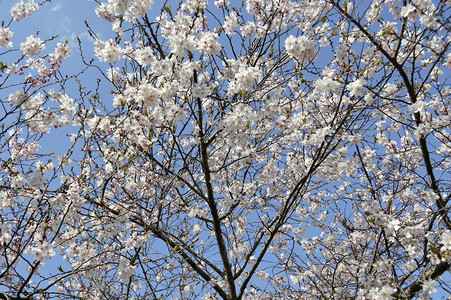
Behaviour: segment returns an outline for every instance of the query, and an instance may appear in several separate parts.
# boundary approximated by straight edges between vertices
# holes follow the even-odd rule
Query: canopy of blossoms
[[[158,1],[146,0],[96,0],[95,12],[112,31],[111,38],[102,39],[101,29],[85,24],[92,43],[80,43],[79,50],[34,32],[18,43],[13,43],[14,25],[51,1],[17,1],[10,10],[11,19],[3,22],[0,31],[0,299],[425,299],[431,295],[451,294],[451,223],[450,219],[451,179],[451,141],[450,82],[451,2],[443,0],[385,0],[363,1],[321,0],[214,0]],[[63,127],[71,131],[61,154],[42,152],[42,142],[61,138],[55,129]],[[68,75],[61,67],[71,54],[80,60],[79,68]],[[96,74],[96,80],[84,75],[90,72]]]

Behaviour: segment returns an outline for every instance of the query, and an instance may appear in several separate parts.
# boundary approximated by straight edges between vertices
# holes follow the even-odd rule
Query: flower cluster
[[[297,37],[290,35],[285,41],[285,47],[289,55],[293,58],[300,61],[305,60],[310,60],[314,58],[316,54],[315,47],[315,42],[311,39],[306,36],[301,36]]]
[[[43,41],[38,37],[36,37],[31,35],[27,37],[26,41],[20,44],[20,49],[23,51],[24,55],[31,56],[39,55],[45,48],[45,45]]]
[[[143,17],[150,8],[153,3],[153,0],[142,0],[138,1],[130,0],[108,0],[108,3],[101,3],[95,11],[98,16],[107,21],[112,22],[116,20],[117,16],[123,15],[125,20],[131,22],[135,21],[138,17]]]
[[[26,3],[25,3],[21,0],[21,1],[17,3],[11,8],[10,12],[15,21],[19,21],[23,18],[28,17],[30,17],[32,12],[38,10],[39,6],[38,4],[33,1],[35,0],[30,0]]]
[[[351,96],[360,96],[363,92],[363,86],[366,82],[362,79],[361,78],[357,79],[348,85],[348,87]]]
[[[110,39],[110,40],[106,41],[96,40],[95,43],[95,48],[94,50],[96,55],[102,63],[103,62],[110,62],[110,63],[119,61],[122,57],[123,53],[123,51],[117,43]]]
[[[12,42],[11,40],[13,35],[13,31],[12,33],[9,28],[0,28],[0,47],[12,47]]]
[[[153,60],[154,57],[152,49],[149,47],[145,47],[143,48],[137,49],[133,54],[134,58],[138,61],[137,62],[143,66],[147,66],[151,64]]]
[[[70,57],[71,51],[71,49],[67,43],[58,43],[54,53],[51,53],[50,56],[54,62],[58,65],[61,65],[62,61],[67,58]]]
[[[198,44],[197,49],[200,52],[204,54],[210,55],[214,55],[218,53],[221,49],[221,45],[218,41],[219,36],[215,33],[211,32],[207,32],[202,34]]]

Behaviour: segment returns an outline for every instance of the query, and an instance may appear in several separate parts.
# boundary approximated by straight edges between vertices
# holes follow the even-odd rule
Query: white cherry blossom
[[[36,37],[31,35],[27,37],[26,41],[20,44],[20,49],[23,51],[24,55],[31,56],[39,55],[45,48],[45,45],[43,41],[38,37]]]

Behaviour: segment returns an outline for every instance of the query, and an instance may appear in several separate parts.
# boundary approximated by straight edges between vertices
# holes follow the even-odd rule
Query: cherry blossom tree
[[[0,299],[30,298],[37,294],[35,290],[28,298],[28,292],[33,290],[33,281],[36,275],[46,276],[40,270],[45,264],[44,260],[50,258],[55,254],[54,243],[56,236],[63,225],[57,217],[57,210],[53,203],[59,193],[52,188],[58,189],[57,185],[51,185],[58,177],[58,172],[67,163],[66,156],[56,157],[51,153],[39,152],[41,146],[39,141],[56,128],[68,126],[76,112],[75,101],[66,94],[65,89],[70,77],[61,75],[60,68],[63,60],[70,56],[71,50],[67,43],[58,43],[55,36],[44,39],[32,30],[23,42],[13,44],[14,30],[18,22],[28,17],[42,5],[49,1],[38,3],[31,1],[25,3],[21,1],[13,5],[10,11],[11,19],[2,22],[0,30],[0,89],[1,93],[0,132],[0,287]]]
[[[67,77],[61,77],[57,68],[70,51],[66,44],[58,44],[55,54],[43,55],[47,41],[32,35],[19,46],[24,55],[16,64],[3,62],[3,89],[17,89],[2,100],[4,119],[13,121],[1,128],[2,161],[0,299],[252,299],[423,299],[436,292],[451,293],[451,222],[449,218],[451,129],[450,104],[450,2],[425,0],[400,1],[270,0],[227,1],[189,0],[185,1],[111,0],[97,3],[96,14],[111,25],[115,37],[105,40],[87,22],[87,29],[93,41],[96,59],[88,59],[85,44],[80,47],[85,69],[97,70],[100,78],[93,87],[78,74],[72,77],[80,85],[76,95],[66,95]],[[59,164],[43,161],[38,141],[52,127],[69,125],[74,128],[66,155],[59,157]],[[5,81],[36,63],[39,75],[26,77],[21,84],[6,85]],[[17,4],[11,12],[14,22],[36,9],[33,2]],[[9,47],[12,31],[5,25],[0,31],[0,46]],[[24,58],[42,54],[43,61],[32,59],[22,66]],[[50,89],[51,83],[60,89]]]

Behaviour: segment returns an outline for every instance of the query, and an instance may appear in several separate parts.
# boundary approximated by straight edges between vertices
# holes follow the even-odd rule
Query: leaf
[[[164,9],[167,13],[168,11],[168,14],[172,17],[173,16],[171,10],[171,8],[167,6],[164,6]]]
[[[429,244],[428,247],[431,251],[433,253],[437,255],[440,255],[440,253],[437,249],[437,248],[432,245]]]
[[[0,70],[4,70],[4,69],[8,68],[8,65],[3,63],[3,61],[1,61],[0,64]]]

